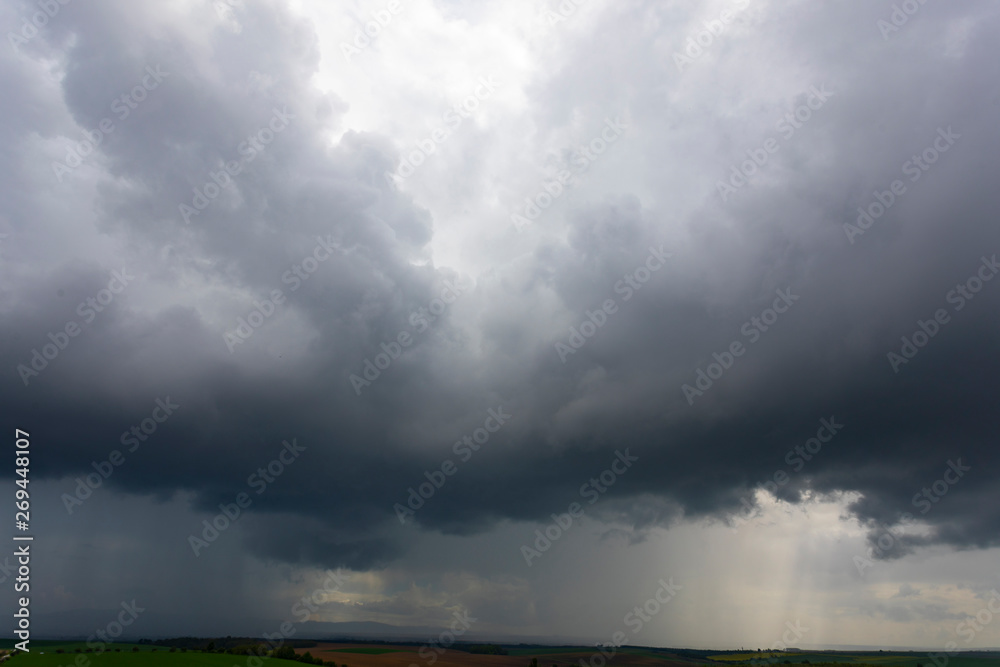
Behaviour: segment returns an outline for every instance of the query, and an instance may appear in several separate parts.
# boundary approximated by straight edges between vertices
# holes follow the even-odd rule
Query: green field
[[[44,642],[32,640],[30,653],[18,652],[16,656],[6,663],[4,667],[76,667],[76,660],[86,658],[88,662],[79,663],[85,667],[179,667],[183,666],[210,667],[230,667],[246,664],[247,656],[239,656],[227,654],[211,654],[192,651],[171,653],[168,648],[158,647],[155,651],[146,645],[138,652],[132,652],[130,644],[127,652],[123,645],[117,647],[123,648],[122,652],[88,653],[79,653],[71,652],[60,654],[55,653],[51,646],[58,646],[64,650],[66,645],[75,647],[79,644],[67,644],[55,642],[49,647],[43,646]],[[264,662],[269,667],[304,667],[300,662],[269,658]]]
[[[73,642],[57,640],[30,640],[31,654],[43,651],[47,653],[51,650],[62,649],[68,653],[73,652],[78,648],[82,651],[87,649],[88,647],[85,641],[79,641]],[[138,647],[142,650],[148,651],[152,648],[160,648],[160,650],[170,650],[162,647],[152,647],[147,644],[137,644],[118,643],[107,646],[113,648],[120,648],[123,652],[127,650],[131,651],[133,647]],[[4,639],[0,641],[0,649],[5,649],[10,650],[14,649],[16,639]]]

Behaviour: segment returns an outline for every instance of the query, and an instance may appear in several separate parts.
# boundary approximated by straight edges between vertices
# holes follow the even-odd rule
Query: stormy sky
[[[31,434],[32,610],[39,618],[136,602],[149,611],[143,633],[168,631],[156,618],[183,617],[190,627],[231,617],[238,633],[272,632],[304,594],[316,601],[308,619],[438,627],[467,611],[481,636],[575,637],[602,642],[623,628],[634,645],[774,647],[791,624],[805,629],[792,645],[998,646],[1000,624],[967,625],[1000,588],[1000,494],[996,440],[1000,270],[1000,131],[1000,6],[990,0],[819,3],[802,0],[511,0],[501,3],[444,0],[174,0],[2,0],[0,214],[0,387],[6,431]],[[662,579],[680,587],[637,631],[623,619],[660,591]],[[12,506],[17,477],[10,455],[1,486]]]

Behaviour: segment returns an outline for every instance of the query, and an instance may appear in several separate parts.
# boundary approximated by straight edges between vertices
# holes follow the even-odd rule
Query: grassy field
[[[142,645],[138,652],[133,652],[131,644],[114,645],[113,648],[121,648],[122,652],[109,651],[104,653],[75,653],[75,648],[86,649],[86,643],[50,642],[32,641],[30,653],[17,652],[16,656],[5,663],[5,667],[76,667],[78,658],[88,660],[79,664],[86,667],[229,667],[246,665],[247,657],[225,654],[210,654],[192,651],[171,653],[167,648]],[[305,667],[302,663],[288,660],[268,659],[265,664],[269,667]],[[55,652],[56,647],[68,652],[60,654]]]
[[[82,651],[88,648],[86,642],[82,641],[72,642],[54,640],[31,640],[30,645],[31,653],[34,653],[43,651],[47,653],[51,650],[61,649],[68,653],[73,652],[78,648]],[[121,648],[122,652],[126,651],[131,651],[133,647],[138,647],[142,650],[150,650],[151,646],[144,644],[143,645],[122,643],[120,644],[112,644],[113,648]],[[10,650],[14,648],[15,640],[0,640],[0,649],[5,649]],[[161,647],[158,647],[162,650],[168,650]]]

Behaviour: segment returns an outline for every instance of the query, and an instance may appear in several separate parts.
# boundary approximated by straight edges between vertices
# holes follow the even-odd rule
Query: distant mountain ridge
[[[294,631],[287,639],[308,640],[377,640],[420,644],[439,639],[446,627],[416,626],[399,626],[371,621],[329,622],[282,620],[242,617],[214,618],[208,621],[196,620],[182,614],[167,614],[150,610],[143,612],[113,640],[124,642],[146,639],[156,640],[183,637],[258,637],[279,633],[283,623],[291,623]],[[119,617],[121,609],[108,610],[81,610],[32,614],[32,638],[47,640],[86,640],[96,636],[97,630],[108,634],[109,624]],[[594,640],[579,637],[511,635],[470,631],[457,639],[461,642],[476,642],[505,644],[595,646]],[[941,650],[941,647],[898,647],[862,645],[821,645],[803,644],[797,647],[800,651],[849,651],[876,652],[880,650],[900,652],[912,651],[917,652]],[[666,647],[649,647],[661,650],[685,650],[734,651],[738,649],[670,649]],[[963,649],[963,651],[998,652],[1000,648]]]
[[[265,619],[249,617],[231,617],[207,620],[196,620],[184,615],[150,611],[141,612],[132,625],[124,627],[117,641],[130,641],[144,638],[153,640],[183,637],[260,637],[279,633],[283,623],[291,623],[293,630],[288,639],[337,640],[362,639],[422,643],[438,639],[447,627],[415,626],[398,626],[371,621],[327,622]],[[81,640],[96,636],[98,630],[107,633],[109,624],[115,620],[121,610],[78,610],[72,611],[41,613],[33,616],[33,637],[38,639]],[[464,642],[547,643],[571,643],[589,645],[592,641],[578,638],[526,636],[487,634],[470,631],[458,639]]]

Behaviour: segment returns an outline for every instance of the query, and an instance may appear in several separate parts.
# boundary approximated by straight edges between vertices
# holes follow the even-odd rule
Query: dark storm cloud
[[[463,276],[428,264],[432,218],[382,178],[397,150],[389,138],[351,132],[329,147],[324,133],[340,129],[350,95],[321,95],[309,85],[320,55],[312,29],[273,3],[249,4],[237,11],[240,33],[184,24],[215,21],[211,7],[166,21],[146,5],[70,3],[28,49],[29,58],[65,53],[60,91],[75,124],[92,129],[109,113],[111,101],[140,83],[150,65],[170,73],[100,149],[107,176],[96,185],[97,224],[128,251],[106,265],[85,258],[57,262],[40,249],[18,256],[8,248],[29,232],[41,201],[75,193],[49,173],[64,151],[33,145],[31,136],[80,135],[47,113],[21,113],[49,95],[36,80],[13,86],[4,111],[14,142],[7,159],[30,177],[6,181],[5,214],[15,237],[7,241],[2,327],[5,407],[51,445],[36,474],[50,478],[84,475],[167,395],[181,406],[107,482],[118,491],[167,498],[191,491],[195,509],[212,512],[248,489],[248,477],[278,456],[283,439],[307,448],[254,502],[245,542],[253,554],[282,561],[363,569],[404,555],[407,547],[393,508],[447,458],[459,462],[452,444],[481,427],[491,408],[513,415],[414,515],[421,528],[459,534],[483,531],[502,519],[544,520],[580,497],[580,487],[609,467],[619,449],[641,458],[587,511],[636,531],[690,517],[725,518],[742,509],[741,500],[781,469],[790,476],[777,495],[795,503],[804,491],[860,493],[851,510],[864,521],[893,524],[906,511],[930,525],[928,536],[907,538],[905,547],[939,542],[962,548],[994,546],[1000,525],[993,424],[996,405],[998,280],[959,310],[945,296],[1000,250],[995,175],[998,171],[996,10],[984,3],[927,6],[900,34],[884,41],[875,22],[887,9],[760,5],[753,35],[734,35],[683,74],[646,39],[625,40],[601,58],[635,64],[636,90],[610,74],[596,83],[573,68],[552,81],[553,97],[591,85],[634,108],[631,134],[647,138],[650,151],[631,173],[666,173],[673,159],[699,177],[702,202],[682,221],[624,189],[617,198],[577,203],[566,219],[567,235],[479,275],[426,331],[410,318]],[[765,84],[768,59],[802,62],[802,89],[826,83],[835,95],[769,162],[761,176],[723,204],[715,184],[773,133],[774,122],[808,97],[796,94],[735,115],[736,95]],[[950,126],[962,137],[871,229],[851,243],[843,227],[901,174],[902,164]],[[15,371],[79,314],[76,305],[99,293],[122,265],[137,276],[27,387]],[[277,109],[295,117],[188,223],[179,206],[190,205],[252,134],[269,125]],[[288,297],[276,316],[230,353],[223,336],[276,288]],[[952,319],[913,360],[894,371],[885,358],[941,307]],[[681,389],[739,340],[747,351],[691,404]],[[413,344],[358,395],[350,380],[404,331]],[[563,362],[555,348],[610,298],[617,307],[595,335]],[[922,515],[912,500],[959,458],[972,468]],[[845,427],[798,472],[785,456],[812,437],[825,417]],[[338,249],[294,292],[281,277],[312,253],[319,237]],[[794,304],[754,340],[742,328],[775,304],[782,291]],[[672,254],[640,289],[615,289],[656,251]],[[607,19],[622,36],[639,32],[632,2]],[[2,70],[7,82],[24,79],[8,52]],[[672,94],[680,98],[667,125],[656,115]],[[693,142],[698,152],[677,155],[660,149]],[[731,84],[724,105],[713,91]]]

